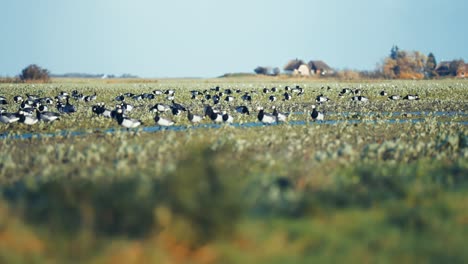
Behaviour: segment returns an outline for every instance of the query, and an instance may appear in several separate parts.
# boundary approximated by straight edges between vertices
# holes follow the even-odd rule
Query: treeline
[[[253,70],[259,75],[277,76],[283,74],[303,77],[328,78],[333,78],[350,80],[367,79],[425,79],[454,77],[465,78],[468,70],[468,66],[463,59],[459,59],[437,62],[436,57],[432,52],[426,55],[418,51],[410,51],[402,50],[397,46],[393,46],[390,51],[389,55],[373,70],[365,71],[361,71],[345,69],[346,70],[321,69],[304,67],[300,69],[301,65],[306,65],[303,61],[298,59],[290,61],[283,69],[282,73],[278,67],[259,66]],[[327,66],[322,61],[318,61]]]

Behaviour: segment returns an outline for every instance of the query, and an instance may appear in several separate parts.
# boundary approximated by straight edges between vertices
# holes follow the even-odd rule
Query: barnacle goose
[[[19,117],[19,122],[23,123],[27,125],[33,125],[37,123],[38,121],[39,120],[35,117],[31,115],[28,115],[22,110],[21,109],[18,113]]]
[[[322,94],[316,97],[316,102],[320,103],[329,101],[330,99]]]
[[[7,124],[13,123],[19,121],[20,117],[18,113],[11,113],[3,112],[1,113],[0,114],[0,122]]]
[[[119,125],[120,125],[127,128],[135,128],[142,124],[143,123],[139,120],[130,118],[124,116],[124,111],[122,108],[118,108],[117,110],[116,108],[116,119]]]
[[[420,99],[418,95],[419,94],[411,95],[409,94],[407,95],[402,99],[407,100],[418,100]]]
[[[44,111],[36,110],[36,115],[37,119],[38,119],[45,122],[52,122],[58,119],[59,119],[60,115],[59,113]]]
[[[250,114],[249,110],[247,106],[241,105],[242,106],[238,106],[235,108],[236,112],[243,114],[245,114],[250,115]]]
[[[193,114],[189,109],[187,112],[187,117],[189,121],[193,123],[197,123],[201,122],[203,118],[202,116]]]
[[[400,96],[398,95],[392,95],[388,97],[390,100],[399,100],[400,98]]]
[[[159,116],[159,114],[156,114],[156,116],[154,118],[155,123],[160,126],[172,126],[175,122],[169,119],[164,118]]]
[[[324,114],[321,112],[317,111],[316,106],[314,105],[312,105],[312,108],[313,110],[311,114],[311,118],[315,121],[317,120],[321,121],[319,120],[324,120]]]
[[[159,112],[161,113],[171,110],[171,107],[169,105],[160,103],[155,104],[152,108],[151,106],[150,110],[152,112]]]
[[[259,111],[257,117],[259,121],[265,124],[271,124],[276,122],[277,120],[277,119],[274,115],[265,113],[263,108],[261,107],[258,108]]]
[[[274,109],[272,114],[276,117],[278,123],[279,122],[286,122],[287,119],[287,115],[283,113],[278,112],[278,111],[274,105],[273,108]]]

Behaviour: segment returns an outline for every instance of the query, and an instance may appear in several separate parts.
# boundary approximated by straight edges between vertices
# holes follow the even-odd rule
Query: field
[[[97,93],[97,100],[92,102],[70,100],[77,108],[77,113],[65,114],[52,123],[39,122],[34,125],[0,123],[0,263],[364,263],[468,263],[468,219],[468,80],[342,82],[295,79],[243,78],[219,78],[221,79],[130,81],[88,80],[56,80],[47,84],[0,84],[0,94],[10,102],[3,106],[7,112],[16,112],[19,106],[12,101],[15,95],[35,94],[54,97],[60,92],[77,90],[86,95]],[[176,121],[175,126],[164,128],[156,125],[149,108],[158,102],[170,103],[163,94],[152,100],[125,100],[136,108],[127,115],[141,120],[143,125],[134,129],[121,128],[115,120],[93,114],[90,106],[103,101],[108,108],[115,107],[115,96],[128,92],[136,94],[172,89],[176,92],[175,101],[202,115],[205,102],[191,99],[191,90],[209,90],[216,87],[242,91],[234,94],[234,102],[221,102],[219,107],[234,116],[234,124],[215,124],[207,117],[199,124],[190,124],[185,113],[175,117],[167,113],[161,115]],[[265,125],[257,120],[257,109],[260,105],[270,114],[272,104],[281,112],[290,113],[287,122]],[[360,89],[370,102],[353,102],[350,95],[338,96],[345,87]],[[294,95],[290,101],[283,101],[284,86],[305,88],[302,96]],[[324,121],[313,121],[310,116],[313,104],[326,115]],[[388,100],[393,95],[419,94],[420,100]],[[239,104],[250,107],[250,115],[243,115],[234,111]],[[241,95],[252,90],[253,102],[242,102]],[[319,105],[315,100],[321,93],[331,100]],[[277,86],[278,92],[266,94],[261,90]],[[269,102],[268,97],[274,93],[278,101]],[[383,89],[388,96],[379,95]]]

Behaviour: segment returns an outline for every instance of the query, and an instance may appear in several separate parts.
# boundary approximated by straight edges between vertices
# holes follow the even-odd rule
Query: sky
[[[163,78],[168,77],[214,77],[233,72],[251,72],[258,66],[283,67],[290,59],[323,60],[333,68],[342,69],[373,70],[389,53],[392,46],[397,45],[404,50],[417,50],[427,54],[433,51],[438,61],[462,58],[468,61],[468,40],[467,27],[468,1],[464,0],[294,0],[290,1],[268,0],[174,0],[170,1],[154,0],[1,0],[0,7],[0,76],[15,76],[29,64],[37,64],[53,73],[133,74],[143,77]]]

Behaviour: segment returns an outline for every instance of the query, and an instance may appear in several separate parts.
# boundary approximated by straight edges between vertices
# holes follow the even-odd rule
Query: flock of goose
[[[126,128],[135,128],[142,124],[141,120],[129,117],[129,114],[135,107],[127,101],[153,100],[159,97],[171,103],[157,103],[148,110],[155,113],[154,122],[160,126],[171,126],[176,123],[167,116],[169,115],[178,116],[185,112],[188,120],[193,123],[198,123],[207,118],[216,123],[230,123],[234,122],[234,117],[226,111],[220,110],[223,101],[228,103],[235,102],[238,98],[247,104],[235,106],[234,111],[242,115],[250,115],[251,110],[256,110],[258,120],[265,124],[272,124],[286,121],[290,113],[280,113],[275,106],[271,106],[272,112],[267,113],[264,108],[252,103],[255,93],[262,93],[267,97],[269,102],[275,102],[280,98],[284,101],[288,101],[295,97],[302,96],[305,92],[304,88],[297,86],[293,88],[286,86],[282,89],[274,87],[256,91],[244,92],[240,90],[226,89],[222,90],[219,86],[205,90],[190,90],[191,99],[204,104],[204,111],[202,115],[195,114],[187,107],[175,101],[176,91],[171,89],[165,90],[155,90],[150,93],[135,94],[129,92],[116,96],[113,100],[117,103],[113,109],[107,109],[104,103],[98,103],[91,106],[92,112],[97,115],[113,119],[120,125]],[[13,101],[19,106],[17,112],[7,112],[5,108],[0,108],[0,122],[7,124],[18,122],[28,125],[35,125],[38,121],[49,122],[59,120],[62,114],[74,114],[78,108],[70,103],[70,98],[76,101],[91,102],[96,101],[98,94],[85,95],[75,90],[71,94],[63,91],[54,97],[44,97],[28,94],[24,97],[19,95],[13,97]],[[324,104],[331,100],[322,93],[315,98],[315,103],[311,107],[310,118],[314,121],[324,120],[324,113],[317,110],[317,105]],[[368,98],[362,95],[362,91],[358,89],[345,88],[339,93],[339,97],[349,96],[352,101],[369,102]],[[379,96],[387,96],[389,100],[400,100],[400,95],[388,95],[386,91],[381,91]],[[402,98],[408,100],[419,100],[419,96],[409,94]],[[5,96],[0,96],[0,105],[10,104]],[[55,106],[58,112],[49,111],[49,107]],[[331,90],[329,86],[321,89]]]

